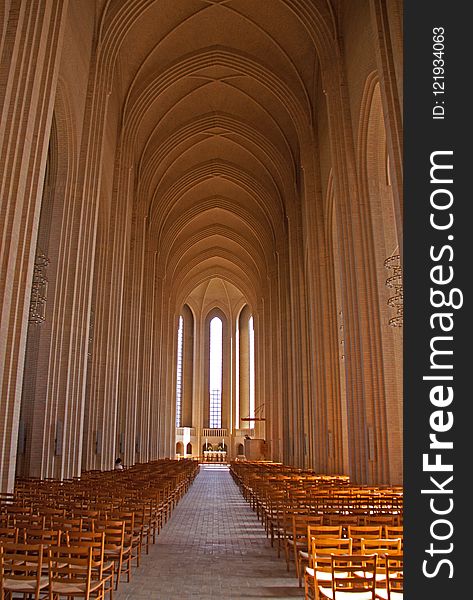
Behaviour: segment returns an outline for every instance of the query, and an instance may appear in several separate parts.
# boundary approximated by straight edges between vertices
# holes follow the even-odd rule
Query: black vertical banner
[[[472,194],[466,181],[473,173],[471,163],[471,109],[473,105],[470,62],[473,31],[467,11],[468,3],[426,0],[404,2],[404,357],[405,543],[405,589],[407,600],[438,600],[473,597],[466,583],[467,559],[463,553],[470,527],[467,508],[471,486],[473,432],[470,428],[468,405],[472,403],[468,374],[473,371],[473,364],[468,366],[472,329],[468,317],[471,306],[469,283],[473,270],[468,266],[472,256]]]

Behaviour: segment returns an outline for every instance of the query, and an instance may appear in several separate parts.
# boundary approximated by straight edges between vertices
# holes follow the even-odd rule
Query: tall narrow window
[[[221,428],[222,386],[222,322],[220,318],[214,317],[210,322],[210,349],[209,372],[209,392],[210,400],[209,423],[210,428]]]
[[[249,345],[249,414],[250,418],[255,416],[255,380],[254,357],[254,334],[253,317],[251,316],[248,321]]]
[[[183,337],[183,318],[181,315],[179,318],[178,332],[177,345],[177,358],[176,381],[176,427],[181,427],[182,407],[182,371]]]

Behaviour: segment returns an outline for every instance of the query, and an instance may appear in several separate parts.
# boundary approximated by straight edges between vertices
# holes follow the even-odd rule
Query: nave
[[[325,520],[372,509],[364,491],[403,485],[403,2],[393,0],[10,0],[0,3],[0,447],[0,525],[6,540],[36,545],[37,574],[61,566],[67,557],[54,559],[42,546],[65,547],[79,532],[103,548],[87,558],[97,572],[111,563],[101,594],[109,600],[126,598],[303,597],[303,590],[288,559],[289,521],[280,520],[293,498]],[[318,495],[319,473],[345,476],[355,496]],[[231,472],[203,467],[194,483],[200,460],[228,460]],[[282,473],[260,471],[252,461],[281,466]],[[123,542],[110,548],[110,519]],[[0,562],[36,562],[6,556],[0,545]],[[38,583],[43,593],[52,584],[43,577]],[[125,468],[119,473],[113,469],[118,458]]]
[[[190,460],[165,460],[139,464],[118,470],[84,472],[81,477],[65,481],[28,478],[17,480],[14,493],[0,495],[0,598],[12,600],[26,596],[31,600],[61,600],[64,596],[89,600],[125,600],[151,598],[182,599],[293,598],[329,598],[336,583],[333,556],[343,561],[342,593],[347,593],[347,585],[372,600],[388,600],[391,587],[403,595],[403,490],[392,486],[360,486],[352,484],[347,476],[318,474],[277,463],[243,461],[226,464],[203,464]],[[374,561],[371,579],[367,574],[367,561]],[[353,569],[353,576],[347,577],[347,565]]]
[[[287,572],[284,557],[277,558],[277,547],[272,547],[259,520],[239,491],[230,474],[227,465],[201,465],[199,473],[187,493],[175,508],[171,517],[161,531],[148,556],[143,556],[140,568],[134,572],[130,583],[125,583],[114,596],[114,600],[188,600],[235,600],[243,598],[304,598],[304,591],[299,587],[293,571]]]

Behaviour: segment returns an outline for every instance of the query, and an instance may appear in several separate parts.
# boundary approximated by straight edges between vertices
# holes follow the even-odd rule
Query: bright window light
[[[249,337],[249,407],[250,417],[255,417],[255,380],[254,357],[254,334],[253,317],[251,316],[248,321]]]
[[[210,428],[221,428],[221,406],[222,384],[222,322],[220,318],[214,317],[210,323],[210,347],[209,370],[209,385],[210,407],[210,415],[209,424]]]
[[[181,427],[182,401],[182,361],[183,339],[183,318],[181,315],[179,318],[178,332],[177,347],[177,358],[176,381],[176,427]]]

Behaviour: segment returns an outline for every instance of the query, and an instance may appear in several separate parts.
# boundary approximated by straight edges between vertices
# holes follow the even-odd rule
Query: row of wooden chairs
[[[361,517],[374,514],[389,514],[398,513],[402,519],[403,493],[401,486],[353,486],[348,479],[338,475],[331,476],[319,475],[298,469],[266,464],[236,462],[230,464],[230,471],[242,494],[259,516],[273,495],[278,495],[293,506],[305,507],[317,513],[352,514]]]
[[[399,551],[403,551],[403,526],[349,526],[346,530],[341,526],[330,526],[318,524],[304,519],[299,515],[293,517],[293,524],[292,531],[285,540],[285,555],[288,572],[293,561],[300,588],[301,587],[304,568],[309,562],[310,550],[310,539],[322,540],[334,538],[351,540],[352,551],[357,552],[361,551],[363,543],[368,544],[370,539],[376,541],[385,540],[394,540],[394,544]]]
[[[352,486],[347,478],[341,481],[336,476],[329,482],[330,476],[317,477],[297,469],[273,468],[269,465],[239,463],[231,466],[231,473],[242,494],[256,513],[273,545],[277,543],[278,558],[284,552],[287,570],[294,564],[300,588],[305,577],[306,597],[311,589],[313,598],[319,599],[333,596],[330,552],[324,554],[326,562],[325,576],[331,585],[325,584],[327,595],[321,592],[314,583],[314,569],[312,565],[316,544],[320,544],[318,555],[324,546],[329,549],[333,545],[329,540],[338,540],[337,553],[345,555],[376,555],[378,573],[377,577],[378,585],[372,588],[373,597],[389,593],[386,587],[380,590],[379,581],[386,577],[380,574],[387,569],[386,556],[394,554],[402,558],[403,546],[403,489],[398,486]],[[370,594],[365,594],[364,599],[370,598]],[[400,587],[396,593],[401,594]]]
[[[261,480],[251,485],[243,485],[240,490],[264,525],[273,542],[273,528],[278,526],[285,511],[296,511],[309,512],[315,515],[322,515],[326,524],[333,524],[342,520],[358,524],[371,524],[377,519],[380,523],[383,519],[397,525],[401,525],[403,520],[402,501],[402,493],[396,492],[395,496],[397,500],[393,501],[390,493],[384,492],[380,493],[373,490],[371,496],[358,497],[355,493],[351,502],[343,507],[338,503],[338,496],[332,492],[325,499],[322,504],[312,502],[313,498],[304,491],[296,494],[293,488],[289,487],[286,478],[282,482],[272,478],[265,480]],[[361,508],[355,509],[353,504],[359,501],[364,504]],[[383,498],[384,506],[380,502],[379,497]]]
[[[117,590],[121,580],[130,581],[132,569],[140,566],[142,549],[149,553],[149,546],[156,542],[156,537],[178,502],[186,492],[197,474],[199,467],[194,461],[156,461],[152,464],[139,465],[121,472],[87,472],[79,479],[60,482],[53,480],[19,480],[14,493],[0,496],[0,543],[4,549],[2,561],[2,586],[7,579],[9,561],[7,555],[16,545],[19,553],[25,553],[28,549],[41,547],[42,560],[41,575],[36,576],[42,591],[45,587],[45,577],[49,578],[48,589],[51,590],[52,549],[64,548],[93,548],[93,562],[97,563],[92,570],[93,591],[88,585],[80,591],[88,590],[89,597],[100,598],[104,592],[113,600],[113,589]],[[96,584],[99,567],[103,584]],[[103,545],[103,558],[98,559],[97,554]],[[19,585],[13,581],[12,586]]]
[[[113,589],[113,574],[114,562],[106,560],[104,534],[88,544],[80,543],[73,545],[48,546],[46,549],[42,544],[22,544],[0,543],[0,588],[2,600],[6,595],[23,594],[27,597],[38,600],[46,594],[52,599],[67,597],[93,598],[97,600],[105,598],[105,594]]]
[[[104,552],[107,562],[104,570],[107,574],[107,579],[110,583],[109,591],[112,599],[114,589],[118,589],[121,577],[126,575],[126,582],[130,581],[132,569],[132,562],[136,555],[133,550],[132,539],[126,535],[126,525],[124,521],[106,520],[95,522],[94,531],[84,531],[73,529],[69,529],[64,532],[60,530],[48,530],[39,528],[23,530],[21,533],[16,527],[0,531],[0,543],[6,545],[18,545],[26,547],[42,547],[45,559],[50,548],[63,545],[70,546],[85,546],[95,547],[99,545],[104,546]]]
[[[313,567],[306,572],[312,571],[314,575],[307,575],[305,582],[305,600],[337,600],[341,598],[348,598],[352,600],[403,600],[403,552],[382,553],[362,551],[361,553],[353,553],[349,548],[335,547],[328,552],[321,553],[314,559]]]
[[[261,508],[261,520],[271,541],[271,545],[277,542],[278,556],[280,556],[286,540],[292,533],[294,519],[301,522],[299,527],[303,527],[303,522],[331,526],[341,526],[345,535],[349,526],[400,526],[399,514],[367,515],[361,516],[326,513],[316,513],[299,506],[293,506],[276,495],[271,498],[268,505]]]

